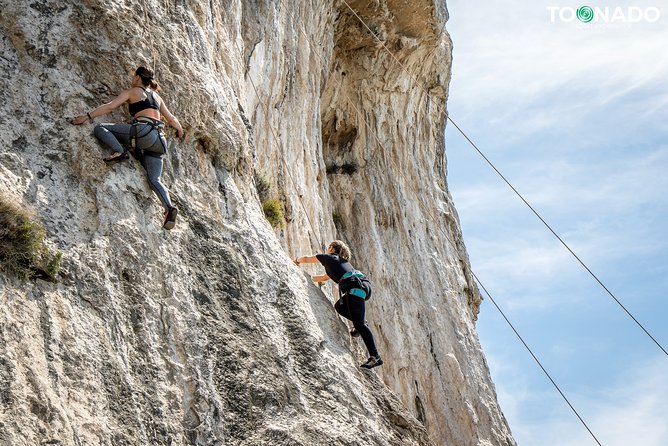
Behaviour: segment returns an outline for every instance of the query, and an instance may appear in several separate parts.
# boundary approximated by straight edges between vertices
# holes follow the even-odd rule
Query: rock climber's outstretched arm
[[[304,263],[314,264],[312,263],[319,263],[318,257],[314,255],[312,256],[302,256],[295,259],[294,262],[297,266]],[[312,280],[317,283],[325,282],[331,278],[326,274],[322,275],[318,275],[312,276]]]
[[[320,263],[315,255],[312,256],[302,256],[295,259],[294,262],[297,265],[304,263]]]
[[[79,125],[89,120],[106,114],[112,111],[120,106],[130,99],[130,90],[125,90],[119,94],[116,98],[111,101],[96,108],[87,114],[78,116],[72,119],[71,124]]]

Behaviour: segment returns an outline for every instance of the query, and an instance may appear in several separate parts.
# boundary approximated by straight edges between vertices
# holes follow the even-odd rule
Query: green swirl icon
[[[577,10],[577,18],[581,21],[585,23],[587,23],[591,21],[594,17],[594,12],[592,8],[588,6],[583,6],[578,9]]]

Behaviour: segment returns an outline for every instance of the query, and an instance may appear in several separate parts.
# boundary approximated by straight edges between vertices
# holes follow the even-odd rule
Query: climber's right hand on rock
[[[88,116],[86,115],[80,115],[78,116],[77,116],[68,120],[71,124],[75,125],[79,125],[84,123],[84,122],[88,121]]]

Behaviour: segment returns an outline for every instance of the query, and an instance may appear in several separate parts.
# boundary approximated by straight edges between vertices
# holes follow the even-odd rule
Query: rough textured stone
[[[514,441],[500,410],[473,324],[481,301],[471,278],[456,214],[445,183],[444,131],[451,54],[444,3],[427,0],[348,1],[417,77],[418,86],[368,33],[344,3],[325,1],[119,1],[1,0],[0,5],[0,85],[4,98],[0,113],[0,187],[34,209],[46,226],[49,244],[63,252],[63,267],[57,283],[25,283],[3,274],[0,283],[0,445],[478,445],[513,445]],[[181,211],[177,227],[169,233],[160,228],[161,209],[136,161],[108,167],[99,159],[106,153],[91,135],[92,126],[72,127],[65,119],[91,109],[128,86],[131,72],[140,62],[156,68],[166,101],[185,126],[185,140],[171,140],[164,177]],[[357,368],[365,353],[333,311],[331,286],[319,289],[289,261],[291,256],[318,250],[335,236],[351,242],[355,264],[369,274],[376,288],[368,316],[387,364],[368,373]],[[253,183],[254,169],[269,170],[286,208],[287,228],[274,232],[264,219]],[[120,109],[102,120],[119,121],[128,116]]]

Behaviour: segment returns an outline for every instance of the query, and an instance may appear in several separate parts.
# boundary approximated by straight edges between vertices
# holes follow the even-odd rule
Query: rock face
[[[35,211],[46,227],[50,245],[64,254],[58,282],[24,282],[5,274],[0,279],[0,445],[515,445],[499,406],[474,326],[480,299],[471,277],[457,217],[445,184],[444,131],[451,53],[445,4],[433,0],[329,1],[118,1],[0,1],[0,85],[4,98],[0,114],[0,189]],[[94,139],[90,123],[75,128],[65,118],[87,112],[129,86],[131,72],[141,63],[155,68],[166,102],[185,126],[185,140],[172,138],[163,177],[182,213],[175,230],[161,230],[161,209],[137,161],[107,166],[99,159],[107,153]],[[386,364],[368,373],[357,368],[366,352],[331,308],[335,292],[329,285],[321,290],[289,258],[317,251],[335,237],[351,243],[354,264],[369,275],[375,287],[367,316]],[[263,217],[254,183],[254,171],[267,170],[285,207],[286,228],[274,231]],[[403,68],[373,37],[359,19],[367,23],[407,69]],[[120,109],[96,122],[126,120],[127,112]]]

